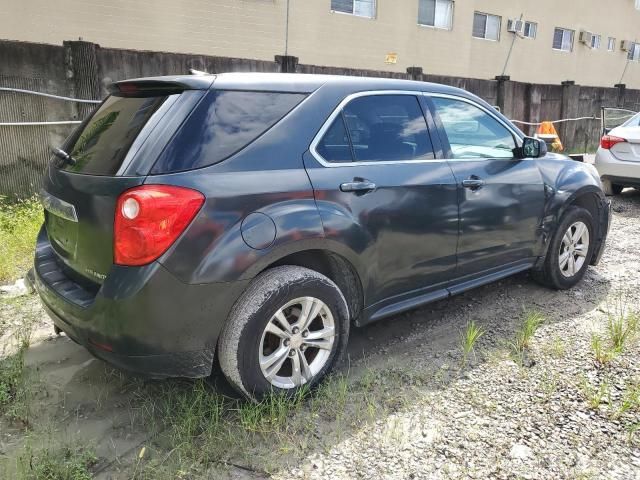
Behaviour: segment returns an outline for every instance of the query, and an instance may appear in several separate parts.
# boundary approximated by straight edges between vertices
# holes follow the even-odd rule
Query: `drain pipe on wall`
[[[503,77],[505,76],[508,65],[514,46],[516,40],[518,36],[518,34],[514,32],[512,40],[507,56],[501,76]],[[523,16],[522,12],[519,18],[519,21],[522,21]]]

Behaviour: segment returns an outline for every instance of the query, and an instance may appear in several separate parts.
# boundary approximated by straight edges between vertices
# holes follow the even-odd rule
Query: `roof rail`
[[[191,68],[189,70],[189,74],[192,75],[211,75],[211,73],[204,71],[198,70]]]

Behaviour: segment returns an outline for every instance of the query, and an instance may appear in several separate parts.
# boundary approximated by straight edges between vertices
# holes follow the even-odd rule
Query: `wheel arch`
[[[320,248],[310,248],[296,251],[278,257],[263,267],[258,274],[275,267],[287,265],[298,266],[308,268],[322,274],[334,282],[341,290],[347,302],[351,319],[356,320],[364,310],[364,291],[360,275],[354,264],[342,255],[331,250]]]
[[[572,192],[568,191],[558,190],[551,203],[550,210],[545,218],[552,221],[552,225],[547,225],[553,227],[548,229],[549,235],[545,244],[544,253],[537,263],[537,266],[541,265],[546,257],[551,238],[555,233],[560,223],[561,218],[570,207],[578,207],[583,208],[590,213],[594,221],[596,248],[591,264],[595,265],[599,257],[598,253],[601,248],[608,229],[608,216],[604,210],[607,204],[606,197],[600,188],[594,185],[586,185]]]

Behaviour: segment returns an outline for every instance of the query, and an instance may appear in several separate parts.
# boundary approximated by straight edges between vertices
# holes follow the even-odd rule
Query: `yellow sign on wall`
[[[387,53],[385,57],[385,64],[395,64],[397,63],[398,55],[397,53]]]

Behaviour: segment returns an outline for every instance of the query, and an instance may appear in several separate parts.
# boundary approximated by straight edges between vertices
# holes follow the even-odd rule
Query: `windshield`
[[[60,168],[71,172],[98,175],[114,175],[119,169],[130,147],[144,126],[153,114],[167,98],[166,96],[136,97],[123,97],[114,95],[107,98],[89,119],[73,135],[65,145],[65,149],[71,158]]]

